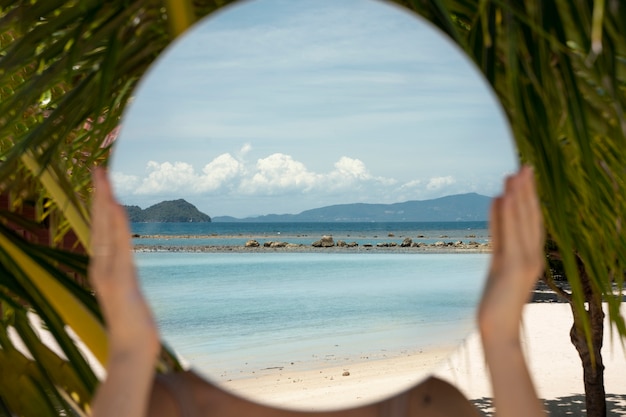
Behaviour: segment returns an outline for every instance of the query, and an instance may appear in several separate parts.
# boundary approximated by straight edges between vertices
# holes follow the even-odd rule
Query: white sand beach
[[[422,353],[391,359],[352,363],[348,366],[328,368],[302,372],[269,372],[253,378],[230,381],[224,385],[232,391],[276,406],[309,410],[320,410],[367,404],[415,384],[430,373],[455,385],[487,415],[492,415],[491,402],[491,389],[478,335],[474,333],[450,356],[446,358],[446,350]],[[572,321],[569,305],[556,303],[535,303],[526,305],[523,336],[529,364],[539,395],[545,402],[552,415],[584,416],[584,391],[580,361],[574,348],[569,341],[569,331]],[[619,340],[612,337],[607,326],[603,351],[605,367],[605,384],[610,416],[626,415],[626,354]]]
[[[560,303],[533,303],[527,305],[525,310],[523,335],[529,367],[539,395],[544,401],[552,416],[584,416],[584,387],[582,377],[582,368],[577,352],[570,342],[569,335],[572,319],[569,305]],[[491,409],[491,389],[482,355],[482,350],[478,335],[473,334],[457,352],[440,366],[435,374],[455,385],[482,410],[487,411]],[[626,416],[626,352],[617,336],[612,338],[607,318],[602,353],[605,366],[605,384],[609,416]],[[622,306],[622,316],[626,313],[626,306]]]
[[[320,369],[301,371],[288,371],[276,370],[266,371],[253,378],[239,379],[226,382],[222,385],[231,391],[256,401],[275,406],[305,410],[323,410],[353,407],[370,403],[386,398],[400,391],[410,388],[426,377],[455,350],[451,348],[403,355],[392,359],[382,359],[353,363],[346,363],[341,366],[334,366]]]

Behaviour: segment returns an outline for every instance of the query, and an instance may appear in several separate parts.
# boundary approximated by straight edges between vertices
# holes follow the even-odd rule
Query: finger
[[[113,204],[113,199],[110,185],[107,179],[105,171],[99,168],[94,170],[93,179],[95,188],[94,197],[92,204],[92,253],[96,255],[95,251],[108,247],[112,242],[112,237],[109,232],[113,220],[111,216],[111,207]]]
[[[534,180],[532,170],[528,167],[523,167],[516,177],[513,195],[514,203],[518,225],[518,231],[522,248],[525,252],[525,256],[532,257],[540,250],[541,240],[540,227],[538,223],[538,213],[539,209],[538,200],[534,188]]]
[[[511,252],[506,254],[512,259],[516,259],[519,264],[520,271],[523,271],[526,279],[522,281],[529,285],[535,281],[544,266],[543,257],[542,225],[537,223],[540,218],[540,212],[538,200],[534,187],[534,177],[532,171],[527,166],[519,172],[512,180],[507,197],[510,204],[508,216],[504,222],[507,229],[506,233],[512,237],[510,248]]]
[[[523,244],[528,242],[528,234],[529,230],[528,223],[530,213],[529,212],[528,196],[525,192],[528,179],[527,171],[522,168],[513,178],[510,193],[512,216],[515,223],[511,225],[516,227],[520,242]]]
[[[537,194],[535,178],[533,170],[527,166],[526,171],[528,178],[527,182],[525,184],[524,195],[525,193],[529,206],[529,223],[537,235],[537,238],[543,247],[544,231],[543,217],[542,214],[538,194]]]
[[[503,195],[506,195],[511,193],[514,186],[515,179],[516,177],[519,173],[515,173],[506,177],[504,186],[504,190]]]
[[[104,296],[114,290],[114,286],[125,280],[122,271],[132,263],[130,248],[128,227],[124,210],[116,201],[113,193],[111,184],[104,169],[95,169],[93,175],[95,189],[92,207],[92,254],[90,262],[90,273],[93,285]]]
[[[540,275],[545,267],[544,249],[545,239],[545,230],[540,202],[536,189],[536,184],[533,170],[527,166],[526,173],[527,177],[524,186],[523,192],[526,197],[528,222],[529,238],[533,240],[529,243],[532,245],[529,249],[531,251],[530,255],[537,275]]]
[[[114,269],[116,265],[114,240],[112,233],[114,223],[111,210],[112,202],[105,171],[101,169],[94,170],[93,179],[95,188],[92,206],[92,223],[91,256],[89,266],[89,277],[94,288],[98,299],[108,322],[110,310],[114,309],[111,305],[115,298],[110,295],[115,293],[116,284],[114,282],[116,275]]]
[[[502,237],[502,248],[503,256],[507,259],[515,259],[519,255],[516,241],[520,238],[518,229],[519,225],[518,217],[519,213],[517,211],[515,198],[516,192],[516,185],[517,174],[506,179],[505,192],[501,198],[500,209],[500,223],[501,229],[500,233]]]
[[[128,282],[134,285],[136,284],[132,251],[131,236],[126,212],[123,207],[116,203],[112,208],[112,212],[114,221],[114,227],[113,231],[116,259],[116,261],[119,263],[120,267],[132,272],[131,276],[132,282]]]
[[[94,249],[99,254],[94,254],[97,260],[109,265],[111,275],[107,279],[118,281],[123,281],[127,284],[134,284],[134,273],[129,280],[123,279],[129,275],[126,271],[135,272],[132,259],[130,233],[126,212],[123,207],[119,204],[114,196],[111,184],[104,170],[100,169],[94,173],[94,179],[97,187],[96,191],[94,212],[99,215],[99,219],[94,219],[95,227],[99,237],[96,241],[97,245]]]

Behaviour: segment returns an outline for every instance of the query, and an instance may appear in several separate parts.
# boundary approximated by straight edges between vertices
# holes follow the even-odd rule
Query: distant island
[[[182,199],[166,201],[156,204],[145,209],[142,209],[138,206],[124,206],[127,212],[130,222],[142,223],[162,223],[166,222],[170,223],[197,222],[211,222],[211,217],[201,212],[193,205]]]
[[[162,202],[142,210],[139,206],[124,206],[131,222],[266,222],[443,222],[466,221],[487,221],[492,198],[474,193],[468,193],[443,197],[429,200],[411,201],[389,204],[373,204],[363,203],[343,204],[327,206],[304,211],[298,214],[271,214],[254,217],[238,218],[227,216],[217,216],[212,218],[208,215],[199,211],[196,207],[183,199]]]
[[[226,216],[217,216],[213,218],[213,222],[440,222],[463,221],[487,221],[492,198],[474,193],[468,193],[443,197],[431,200],[411,201],[389,204],[374,204],[360,203],[333,205],[304,211],[298,214],[272,214],[255,217],[241,218]]]

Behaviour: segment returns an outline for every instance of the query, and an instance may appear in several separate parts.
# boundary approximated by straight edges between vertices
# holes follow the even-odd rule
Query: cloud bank
[[[416,18],[382,2],[319,0],[265,0],[230,9],[194,27],[171,49],[167,51],[144,79],[124,120],[120,143],[116,144],[114,178],[117,194],[124,203],[146,206],[168,199],[184,198],[212,216],[231,215],[238,217],[272,213],[294,213],[326,205],[357,202],[386,203],[435,198],[446,195],[471,192],[492,195],[499,193],[503,174],[515,168],[516,160],[506,123],[485,81],[475,68],[447,39]]]
[[[246,145],[238,152],[221,154],[199,169],[185,161],[147,161],[144,175],[132,175],[117,171],[113,172],[112,177],[117,194],[124,202],[147,201],[182,198],[190,199],[212,197],[219,199],[258,199],[278,198],[284,201],[284,197],[305,198],[309,201],[319,201],[319,205],[350,202],[386,203],[410,200],[433,198],[445,195],[476,191],[474,186],[451,175],[443,175],[401,180],[372,174],[364,162],[349,156],[341,156],[334,163],[331,169],[325,172],[315,172],[289,154],[276,152],[252,161],[245,161],[251,145]]]

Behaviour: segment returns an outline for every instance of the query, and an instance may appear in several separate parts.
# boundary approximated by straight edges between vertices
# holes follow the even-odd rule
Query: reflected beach
[[[516,169],[515,152],[502,111],[481,75],[462,53],[428,23],[387,3],[367,0],[313,1],[255,0],[228,7],[200,23],[164,53],[141,84],[123,122],[112,160],[111,173],[118,199],[138,213],[162,202],[184,201],[215,221],[203,223],[132,223],[132,233],[139,273],[164,339],[190,367],[222,387],[262,403],[302,409],[317,401],[317,409],[343,408],[371,402],[416,384],[438,365],[470,334],[489,259],[488,200],[500,192],[503,177]],[[270,218],[320,212],[326,213],[316,221],[270,223]],[[264,390],[289,382],[299,393],[276,400]],[[430,201],[428,223],[412,224],[418,210],[421,201]],[[481,203],[444,204],[439,199],[464,196]],[[378,211],[372,221],[353,221],[369,217],[373,205]]]

